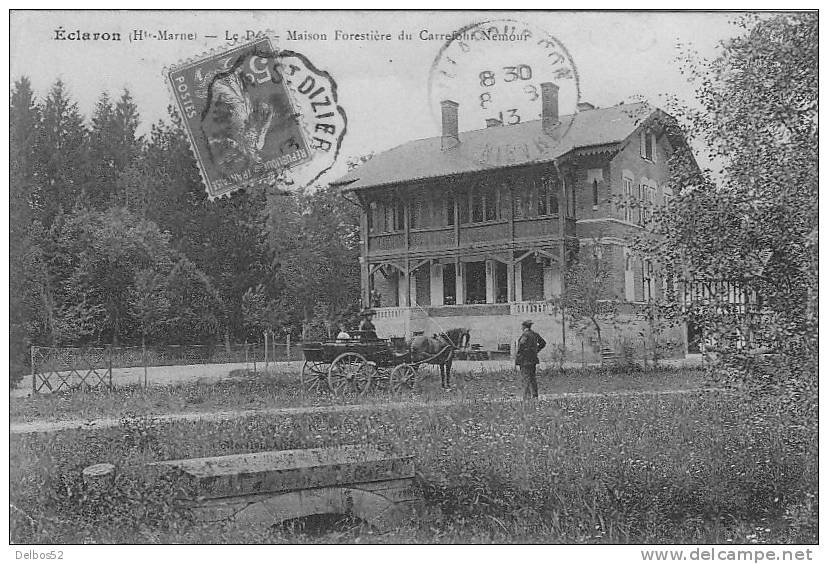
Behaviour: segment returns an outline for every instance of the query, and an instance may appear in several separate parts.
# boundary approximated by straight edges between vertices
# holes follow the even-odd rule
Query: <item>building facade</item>
[[[577,115],[558,116],[556,85],[542,84],[541,119],[508,126],[489,119],[485,129],[458,133],[458,104],[447,100],[442,103],[442,136],[413,141],[376,156],[333,184],[357,199],[362,209],[361,263],[363,303],[375,305],[378,333],[382,336],[408,336],[420,330],[428,334],[453,327],[469,327],[473,342],[488,350],[504,350],[513,345],[522,319],[530,319],[550,343],[567,346],[569,357],[594,361],[601,353],[593,336],[562,328],[560,317],[552,313],[548,300],[564,291],[564,270],[583,246],[597,243],[612,272],[611,297],[628,303],[623,324],[628,335],[636,334],[641,323],[635,307],[664,294],[668,286],[649,263],[632,258],[627,248],[626,237],[647,222],[652,209],[669,203],[672,194],[665,186],[668,160],[680,140],[670,135],[662,125],[670,116],[643,103],[600,109],[581,103]],[[617,198],[648,202],[646,208],[618,206]],[[607,326],[604,344],[620,339],[617,328]],[[548,347],[547,359],[557,347]]]

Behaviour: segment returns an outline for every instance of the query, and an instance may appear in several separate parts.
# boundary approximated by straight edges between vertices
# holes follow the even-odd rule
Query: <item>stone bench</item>
[[[178,469],[191,480],[198,493],[198,500],[188,502],[199,518],[210,521],[231,518],[239,523],[272,525],[288,519],[326,513],[356,516],[382,531],[397,527],[412,517],[420,499],[414,487],[414,457],[393,455],[367,445],[346,445],[337,447],[273,451],[202,458],[165,461],[154,464]]]

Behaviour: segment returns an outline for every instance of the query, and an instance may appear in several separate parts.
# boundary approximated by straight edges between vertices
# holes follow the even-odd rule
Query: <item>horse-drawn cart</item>
[[[352,339],[324,342],[303,342],[304,362],[301,373],[302,388],[304,392],[318,393],[328,391],[341,395],[351,392],[362,396],[371,389],[384,387],[395,392],[413,388],[418,380],[418,369],[423,364],[443,364],[453,355],[454,346],[446,345],[436,354],[425,356],[413,353],[402,339],[376,339],[358,332]]]

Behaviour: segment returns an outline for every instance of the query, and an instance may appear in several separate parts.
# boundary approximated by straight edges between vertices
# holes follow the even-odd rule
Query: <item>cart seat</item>
[[[395,361],[395,364],[410,363],[411,359],[410,352],[407,351],[403,352],[399,352],[393,351],[392,353]]]

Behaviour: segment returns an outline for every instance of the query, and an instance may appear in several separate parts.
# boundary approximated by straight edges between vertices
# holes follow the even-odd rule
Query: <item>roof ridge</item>
[[[457,147],[460,151],[441,151],[440,146],[441,135],[409,140],[375,154],[373,158],[331,183],[332,187],[354,184],[355,188],[389,184],[477,171],[480,167],[467,151],[485,151],[485,141],[490,138],[500,143],[513,144],[540,131],[543,119],[539,118],[505,126],[485,127],[458,132],[461,142]],[[547,147],[535,146],[530,143],[521,145],[527,157],[511,161],[512,153],[498,166],[512,166],[547,160],[576,148],[622,142],[642,124],[641,115],[635,115],[642,107],[649,108],[648,116],[659,109],[645,100],[628,104],[623,103],[603,108],[596,108],[559,116],[559,126],[569,119],[573,122],[569,142]],[[583,120],[574,119],[577,115],[591,116]]]

